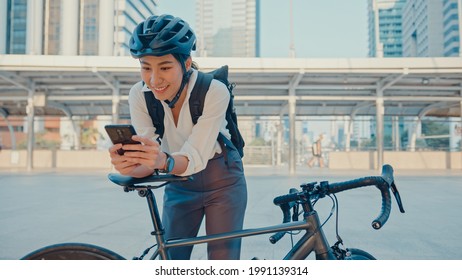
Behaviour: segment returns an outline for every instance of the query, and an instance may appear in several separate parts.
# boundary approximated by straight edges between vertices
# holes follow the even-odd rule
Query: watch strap
[[[159,172],[164,173],[168,173],[172,171],[173,170],[169,170],[169,158],[173,158],[172,157],[169,153],[165,152],[164,152],[166,156],[166,159],[165,164],[163,168],[164,169],[160,169]]]

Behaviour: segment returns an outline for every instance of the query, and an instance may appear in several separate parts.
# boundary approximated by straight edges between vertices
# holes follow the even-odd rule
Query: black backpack
[[[193,123],[195,125],[202,114],[206,95],[210,86],[212,79],[218,80],[226,85],[230,94],[230,99],[226,113],[227,126],[225,127],[229,130],[231,137],[231,141],[242,158],[244,155],[244,148],[245,142],[238,128],[237,117],[233,101],[234,97],[232,91],[235,86],[235,84],[228,82],[228,66],[226,65],[208,73],[204,73],[198,70],[198,76],[194,88],[192,89],[189,101],[190,111]],[[147,108],[152,121],[158,135],[162,139],[164,132],[164,110],[162,105],[158,99],[156,99],[152,91],[146,91],[144,92]],[[226,142],[227,140],[220,132],[218,140]]]

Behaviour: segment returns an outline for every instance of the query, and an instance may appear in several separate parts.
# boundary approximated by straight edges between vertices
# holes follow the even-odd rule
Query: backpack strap
[[[211,74],[207,74],[200,71],[198,73],[197,79],[193,88],[190,95],[189,102],[190,111],[193,124],[197,124],[198,118],[202,115],[205,101],[205,98],[210,86],[212,79],[213,81],[213,77]]]
[[[198,70],[198,74],[196,82],[191,92],[189,102],[191,117],[194,124],[197,124],[198,118],[202,115],[205,101],[205,97],[209,89],[211,82],[214,78],[212,74],[208,73],[204,73]],[[234,147],[231,141],[230,141],[219,132],[217,139],[221,147],[224,156],[225,164],[228,165],[228,159],[226,145],[231,145]]]
[[[153,91],[146,91],[144,92],[146,103],[147,108],[153,124],[160,139],[162,139],[164,132],[164,111],[163,107],[161,103],[158,99],[157,100],[152,92]]]

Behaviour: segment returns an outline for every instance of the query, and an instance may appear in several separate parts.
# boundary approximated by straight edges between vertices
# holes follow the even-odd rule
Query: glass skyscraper
[[[402,10],[406,0],[368,0],[368,19],[369,41],[369,57],[402,57]]]
[[[408,57],[434,57],[443,56],[443,22],[442,1],[426,0],[408,0],[404,8],[403,15],[403,39],[404,49],[403,56]]]
[[[461,26],[458,12],[460,9],[457,4],[462,2],[461,1],[455,0],[443,0],[443,31],[444,47],[443,45],[444,56],[461,56],[460,47],[460,36],[461,32],[460,27]]]
[[[462,0],[369,0],[369,57],[390,57],[426,57],[461,56],[460,46],[461,28],[460,18],[461,10],[458,6]],[[380,44],[376,44],[376,39],[379,39]],[[377,23],[376,17],[379,19]]]
[[[260,0],[196,0],[196,24],[195,31],[198,39],[197,46],[197,52],[199,56],[222,57],[260,57],[259,42]]]
[[[129,55],[127,44],[136,24],[152,14],[156,14],[157,0],[19,0],[0,0],[0,54],[34,54],[57,55]]]

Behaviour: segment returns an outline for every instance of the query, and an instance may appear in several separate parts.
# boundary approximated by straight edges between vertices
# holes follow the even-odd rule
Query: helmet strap
[[[168,104],[169,108],[174,108],[174,107],[178,100],[187,83],[189,82],[189,79],[192,73],[192,70],[186,71],[185,63],[182,58],[180,62],[180,63],[182,67],[183,75],[181,84],[179,90],[175,96],[171,101],[167,100],[164,101]]]

